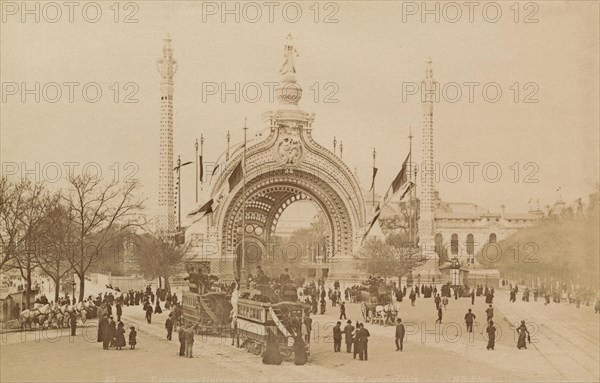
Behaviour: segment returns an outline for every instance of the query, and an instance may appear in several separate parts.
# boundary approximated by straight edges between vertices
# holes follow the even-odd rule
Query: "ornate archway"
[[[360,280],[354,264],[353,254],[358,251],[366,227],[365,206],[360,186],[354,175],[339,157],[314,141],[312,135],[314,116],[299,109],[298,104],[302,95],[302,88],[296,83],[293,61],[294,50],[289,39],[284,49],[286,60],[280,72],[282,76],[279,86],[275,88],[278,104],[276,109],[262,114],[269,135],[257,138],[237,147],[222,168],[211,190],[213,206],[209,219],[204,219],[205,241],[218,243],[219,251],[211,255],[211,272],[219,275],[226,279],[234,276],[238,256],[237,252],[241,240],[268,248],[276,224],[284,209],[290,204],[299,200],[313,201],[323,213],[328,224],[327,257],[331,263],[329,270],[330,276],[343,280]],[[241,181],[232,181],[243,163],[244,175]]]

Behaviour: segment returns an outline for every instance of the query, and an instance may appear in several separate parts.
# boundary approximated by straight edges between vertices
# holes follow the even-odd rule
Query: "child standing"
[[[116,334],[115,346],[117,350],[121,350],[123,348],[122,347],[126,346],[125,339],[125,333],[124,326],[123,322],[119,321],[117,329]]]
[[[135,349],[135,345],[137,344],[137,340],[136,339],[137,333],[134,326],[131,326],[130,329],[131,330],[129,334],[129,341],[130,349]]]

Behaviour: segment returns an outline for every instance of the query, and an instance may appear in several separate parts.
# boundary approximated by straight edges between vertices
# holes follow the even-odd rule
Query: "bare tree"
[[[75,250],[69,253],[69,262],[80,280],[79,293],[79,300],[84,299],[85,283],[85,275],[97,260],[105,247],[120,236],[127,234],[135,228],[143,226],[144,222],[140,214],[143,208],[143,202],[135,197],[136,183],[121,184],[114,182],[107,185],[102,184],[101,179],[87,175],[69,177],[70,190],[64,199],[74,226],[74,234]]]
[[[48,214],[46,222],[49,227],[41,241],[42,245],[37,254],[37,259],[39,266],[46,275],[51,278],[55,285],[54,301],[58,301],[59,296],[60,283],[64,276],[72,270],[72,266],[69,262],[69,253],[73,251],[74,226],[72,218],[69,216],[69,212],[64,206],[58,205]]]
[[[25,198],[26,182],[21,182],[17,184],[12,184],[6,177],[2,177],[0,181],[0,242],[1,248],[0,271],[5,271],[15,266],[11,261],[16,257],[17,251],[27,238],[23,237],[22,232],[22,224],[20,220],[25,204]]]
[[[148,278],[159,278],[159,288],[161,284],[161,279],[165,280],[165,289],[170,292],[170,284],[169,279],[176,271],[184,258],[191,248],[191,243],[179,245],[173,240],[149,234],[140,237],[137,246],[137,251],[135,255],[137,261],[143,274]]]
[[[2,186],[2,195],[9,196],[3,202],[3,213],[2,221],[5,227],[1,230],[4,250],[2,266],[16,267],[27,284],[25,291],[25,303],[28,308],[30,304],[30,293],[32,285],[32,273],[39,264],[37,257],[40,247],[40,240],[51,226],[47,224],[48,214],[55,208],[59,200],[58,194],[52,196],[43,183],[33,183],[26,179],[13,186],[9,185],[5,179]]]

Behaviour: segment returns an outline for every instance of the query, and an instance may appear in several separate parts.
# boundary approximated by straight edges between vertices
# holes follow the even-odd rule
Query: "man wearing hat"
[[[347,353],[351,353],[352,351],[353,335],[353,333],[355,329],[353,325],[351,320],[347,320],[347,324],[344,329],[346,347],[347,349]]]
[[[403,323],[402,322],[401,318],[398,318],[396,327],[395,336],[396,351],[401,350],[399,351],[403,351],[403,342],[405,335],[405,327]]]

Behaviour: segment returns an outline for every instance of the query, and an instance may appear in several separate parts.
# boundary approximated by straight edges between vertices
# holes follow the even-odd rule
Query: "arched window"
[[[470,256],[474,254],[474,238],[473,234],[468,234],[467,237],[467,241],[466,245],[467,249],[467,254]]]
[[[453,255],[457,255],[458,253],[458,236],[456,233],[451,235],[451,254]]]
[[[488,243],[495,243],[497,242],[497,238],[495,233],[493,233],[489,235],[489,238]]]

